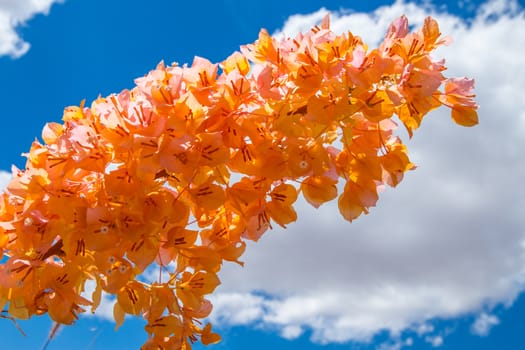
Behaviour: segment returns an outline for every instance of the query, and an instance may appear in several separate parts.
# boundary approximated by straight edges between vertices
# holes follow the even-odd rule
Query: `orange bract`
[[[294,205],[300,193],[314,207],[337,198],[341,216],[350,221],[369,211],[378,199],[378,186],[397,186],[406,171],[416,168],[408,158],[406,145],[394,133],[397,126],[392,118],[397,117],[412,135],[428,112],[444,104],[452,109],[452,120],[467,127],[478,123],[472,80],[443,77],[444,62],[432,60],[431,51],[448,40],[440,37],[438,22],[428,17],[422,29],[409,34],[407,18],[402,17],[393,22],[379,48],[369,51],[360,38],[348,33],[339,36],[330,31],[328,18],[305,34],[278,40],[262,30],[256,43],[244,46],[219,65],[197,56],[191,66],[163,65],[136,80],[136,88],[95,100],[90,107],[69,107],[64,110],[63,123],[47,123],[42,132],[43,143],[33,142],[24,171],[13,168],[13,179],[0,197],[0,249],[4,261],[0,266],[0,304],[16,319],[47,313],[58,323],[72,324],[88,305],[94,312],[101,301],[102,290],[116,296],[114,315],[118,328],[128,314],[144,317],[149,338],[142,349],[189,349],[199,338],[204,345],[218,342],[221,338],[198,320],[209,316],[212,306],[206,298],[220,283],[217,275],[224,260],[238,262],[246,247],[246,240],[258,240],[275,223],[283,227],[298,219]],[[81,295],[88,279],[97,284],[90,300]],[[159,268],[157,280],[144,282],[155,273],[150,269]]]

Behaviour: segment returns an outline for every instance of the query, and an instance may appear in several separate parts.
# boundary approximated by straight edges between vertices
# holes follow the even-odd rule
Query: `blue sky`
[[[525,49],[525,4],[512,0],[426,2],[390,1],[235,1],[183,2],[163,0],[138,1],[66,0],[14,1],[0,0],[0,99],[2,124],[0,142],[0,189],[6,185],[11,164],[24,167],[22,156],[47,121],[59,121],[64,107],[133,87],[133,80],[154,68],[159,61],[190,63],[196,54],[218,63],[242,45],[254,41],[262,26],[272,33],[293,34],[318,22],[327,11],[331,11],[333,28],[361,35],[372,46],[378,43],[389,22],[405,12],[410,22],[419,25],[427,14],[439,20],[443,33],[454,37],[454,44],[437,52],[448,60],[448,76],[465,75],[475,78],[480,110],[480,125],[470,130],[453,125],[446,110],[433,112],[423,124],[421,131],[408,143],[413,160],[418,166],[395,191],[386,191],[371,214],[351,224],[339,219],[336,207],[327,205],[317,211],[299,202],[299,222],[282,231],[269,232],[258,244],[250,244],[244,258],[245,268],[226,264],[220,276],[223,283],[216,291],[212,320],[223,337],[223,342],[208,349],[343,349],[378,350],[423,349],[524,349],[525,311],[525,198],[521,184],[525,171],[523,151],[525,144],[525,75],[521,74]],[[142,321],[128,319],[117,333],[109,316],[111,305],[104,304],[97,316],[82,317],[74,327],[63,327],[47,349],[135,349],[145,341]],[[4,348],[40,349],[52,324],[45,316],[20,323],[27,336],[23,337],[8,320],[1,320],[0,334]]]

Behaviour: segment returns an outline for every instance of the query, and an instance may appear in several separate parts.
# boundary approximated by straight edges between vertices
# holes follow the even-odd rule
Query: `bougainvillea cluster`
[[[444,62],[432,59],[431,52],[445,42],[434,19],[427,18],[419,31],[409,32],[407,19],[402,17],[393,22],[379,47],[372,50],[350,32],[338,36],[329,30],[328,18],[305,34],[279,40],[262,30],[257,41],[243,47],[218,65],[197,56],[191,66],[161,65],[136,81],[135,88],[96,99],[90,106],[66,107],[62,123],[49,122],[42,131],[42,142],[34,141],[28,154],[25,170],[13,169],[13,178],[0,198],[0,304],[12,317],[23,319],[46,313],[59,324],[71,324],[86,310],[96,311],[103,292],[115,296],[114,315],[118,327],[127,314],[144,318],[149,336],[142,349],[190,349],[193,342],[214,343],[220,339],[203,320],[213,309],[206,297],[220,284],[217,274],[225,260],[239,263],[248,239],[255,241],[275,225],[284,227],[298,218],[294,205],[300,193],[315,208],[336,198],[341,215],[350,222],[369,210],[378,200],[378,186],[397,186],[405,172],[413,168],[401,139],[394,134],[397,118],[412,135],[427,113],[443,104],[451,108],[454,122],[468,127],[477,123],[472,80],[444,77]],[[87,281],[97,284],[91,296],[83,292]],[[158,279],[146,280],[150,268],[158,269]]]

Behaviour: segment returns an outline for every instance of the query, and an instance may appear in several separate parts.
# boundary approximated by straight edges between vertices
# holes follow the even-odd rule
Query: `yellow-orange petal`
[[[301,184],[301,190],[305,199],[313,206],[317,208],[324,203],[333,199],[337,196],[337,189],[335,181],[325,176],[312,176],[305,179]]]
[[[285,205],[289,205],[294,203],[297,199],[297,189],[292,185],[284,183],[281,183],[273,189],[270,195],[273,201],[277,202],[284,206]]]
[[[125,312],[118,302],[117,301],[114,305],[113,310],[113,316],[116,322],[115,329],[115,331],[118,330],[123,323],[125,318]]]
[[[364,211],[366,214],[366,210],[363,205],[356,200],[355,195],[345,192],[339,197],[338,204],[339,210],[342,216],[347,220],[351,222],[360,216]]]
[[[212,330],[211,323],[207,323],[202,331],[201,336],[201,341],[204,345],[208,345],[217,343],[221,341],[221,338],[219,334],[215,333],[212,332]]]
[[[283,205],[278,202],[272,201],[267,204],[267,209],[270,216],[273,220],[281,226],[285,228],[287,224],[288,224],[297,220],[297,213],[291,205]]]
[[[241,52],[236,51],[225,60],[222,64],[222,68],[225,73],[229,73],[236,69],[243,75],[245,75],[249,72],[250,68],[248,61],[245,56],[240,53]]]
[[[196,205],[199,209],[204,210],[214,210],[218,208],[223,205],[226,199],[226,194],[223,187],[216,184],[210,183],[206,183],[191,190],[190,192]]]
[[[172,315],[169,315],[164,317],[159,318],[152,321],[145,326],[146,331],[150,334],[153,334],[157,337],[162,337],[160,338],[168,337],[174,334],[180,338],[183,328],[183,326],[179,318]]]
[[[478,124],[478,115],[476,109],[460,106],[456,106],[452,108],[451,114],[453,121],[462,126],[470,127]]]
[[[59,137],[63,134],[64,130],[63,125],[58,123],[52,122],[50,122],[45,125],[42,132],[42,138],[45,143],[49,145],[55,143],[58,138]]]

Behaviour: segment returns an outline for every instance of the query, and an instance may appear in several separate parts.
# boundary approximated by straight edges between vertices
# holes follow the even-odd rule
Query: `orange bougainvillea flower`
[[[224,261],[240,263],[248,240],[257,241],[276,224],[285,227],[299,218],[294,205],[301,194],[314,208],[337,198],[340,215],[352,222],[376,204],[380,187],[399,185],[405,172],[416,168],[409,159],[407,147],[395,133],[398,119],[412,135],[430,111],[444,104],[452,110],[452,120],[466,127],[479,123],[471,79],[444,77],[445,62],[432,59],[433,50],[449,41],[441,36],[437,22],[427,17],[422,28],[411,33],[405,16],[394,20],[380,46],[371,50],[353,33],[338,35],[329,30],[329,17],[309,31],[292,38],[275,39],[262,29],[257,42],[244,46],[219,65],[197,56],[191,66],[160,65],[137,81],[134,88],[94,100],[89,108],[82,104],[65,108],[61,124],[54,121],[43,126],[42,143],[35,141],[30,148],[25,169],[13,168],[13,178],[0,197],[0,309],[6,309],[10,317],[25,319],[46,313],[59,324],[71,324],[89,307],[95,313],[104,292],[115,296],[114,315],[118,329],[128,314],[144,318],[149,337],[142,349],[189,349],[196,340],[209,345],[221,340],[210,325],[200,322],[213,311],[208,297],[220,283],[218,275]],[[92,295],[83,294],[88,280],[96,285]]]

